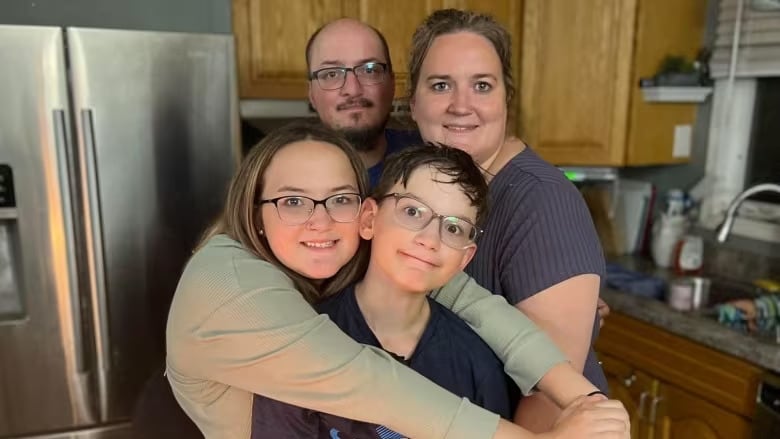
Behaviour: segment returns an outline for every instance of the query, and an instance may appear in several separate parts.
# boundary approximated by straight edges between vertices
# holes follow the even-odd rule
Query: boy
[[[486,216],[488,188],[480,170],[466,152],[444,146],[425,145],[406,149],[389,158],[373,197],[367,199],[359,219],[361,237],[372,242],[370,262],[364,278],[349,288],[319,304],[317,310],[328,315],[338,326],[358,342],[383,348],[397,359],[444,388],[510,420],[517,400],[514,386],[504,374],[502,365],[487,345],[460,319],[447,309],[427,297],[428,292],[440,287],[468,264],[475,253],[480,221]],[[332,439],[397,438],[401,436],[384,427],[311,411],[255,395],[253,410],[253,438],[325,438]]]

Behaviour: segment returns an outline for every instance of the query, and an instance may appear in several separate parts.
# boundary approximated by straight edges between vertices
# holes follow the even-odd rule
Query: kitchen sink
[[[606,284],[610,288],[624,294],[662,301],[671,309],[690,315],[713,320],[725,327],[772,343],[780,343],[780,293],[774,296],[750,283],[714,276],[679,276],[668,270],[655,267],[651,262],[633,258],[624,258],[620,260],[613,260],[608,263]],[[699,300],[693,300],[694,292],[698,286],[704,286],[706,291]],[[697,283],[692,282],[698,277]]]
[[[773,299],[769,294],[751,284],[724,279],[710,278],[709,298],[700,309],[688,311],[692,314],[710,318],[733,330],[775,343],[780,343],[780,320],[777,307],[778,301]],[[752,314],[752,320],[745,317]]]
[[[739,299],[753,299],[759,296],[760,292],[756,287],[751,284],[713,276],[679,276],[666,269],[659,269],[648,263],[637,264],[637,260],[630,260],[631,264],[626,264],[616,261],[607,264],[607,285],[616,290],[629,294],[650,298],[669,303],[673,285],[680,280],[698,278],[705,280],[708,285],[708,297],[697,308],[704,310],[710,309],[722,303]]]
[[[752,284],[720,278],[711,278],[710,279],[709,297],[706,304],[702,309],[712,308],[720,304],[734,300],[743,299],[755,299],[760,295],[760,291]]]

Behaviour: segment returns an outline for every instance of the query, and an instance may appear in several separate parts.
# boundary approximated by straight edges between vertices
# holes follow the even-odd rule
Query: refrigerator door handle
[[[67,266],[67,270],[69,282],[68,289],[70,293],[71,322],[73,337],[72,343],[73,349],[73,370],[79,373],[87,372],[82,333],[82,324],[80,310],[80,301],[78,283],[78,274],[75,262],[75,239],[72,211],[72,206],[70,202],[70,194],[64,193],[62,197],[65,212],[64,219],[66,224]],[[60,187],[65,188],[71,187],[68,180],[69,170],[65,153],[68,147],[65,119],[65,112],[61,110],[53,110],[54,136],[57,154],[57,164],[60,181]]]
[[[96,352],[99,405],[102,420],[107,418],[109,409],[108,390],[109,386],[108,379],[111,366],[109,327],[104,258],[104,251],[100,197],[99,179],[97,173],[97,149],[95,139],[93,110],[83,108],[80,112],[82,127],[82,161],[85,170],[82,182],[86,195],[85,233],[87,253],[87,259],[89,267],[89,287],[92,305],[95,345]]]
[[[65,239],[67,255],[66,260],[70,297],[70,320],[72,338],[71,342],[72,350],[67,358],[71,363],[73,380],[71,386],[75,394],[73,399],[74,407],[79,414],[79,419],[92,420],[96,419],[94,408],[90,403],[91,383],[87,355],[84,348],[83,324],[81,313],[81,298],[79,294],[78,270],[76,264],[76,248],[75,226],[73,222],[73,209],[70,193],[62,193],[62,198],[66,235]],[[53,110],[52,116],[57,157],[57,166],[61,188],[69,188],[71,184],[68,178],[70,174],[66,153],[69,149],[65,110]]]

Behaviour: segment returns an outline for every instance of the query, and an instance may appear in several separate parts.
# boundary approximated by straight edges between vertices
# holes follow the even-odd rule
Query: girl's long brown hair
[[[258,232],[263,229],[262,220],[257,203],[263,191],[264,175],[271,161],[278,151],[292,143],[307,140],[311,140],[329,143],[342,150],[347,156],[356,175],[360,195],[365,197],[368,191],[367,172],[361,159],[349,143],[342,136],[318,122],[310,121],[298,121],[284,126],[271,132],[257,145],[251,149],[240,165],[231,182],[223,212],[215,223],[208,228],[198,246],[200,248],[215,235],[224,234],[237,241],[246,249],[258,257],[273,264],[293,280],[296,287],[309,303],[314,303],[338,292],[360,279],[365,273],[369,255],[368,242],[361,239],[356,255],[332,277],[317,285],[312,280],[301,275],[282,264],[272,252],[266,239]]]

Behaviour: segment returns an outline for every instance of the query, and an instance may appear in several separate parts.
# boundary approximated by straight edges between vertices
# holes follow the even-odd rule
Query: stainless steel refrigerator
[[[217,215],[240,155],[233,36],[48,27],[0,26],[0,438],[39,435],[46,437],[121,437],[108,432],[125,428],[143,383],[164,360],[164,328],[169,303],[182,269],[204,227]]]

